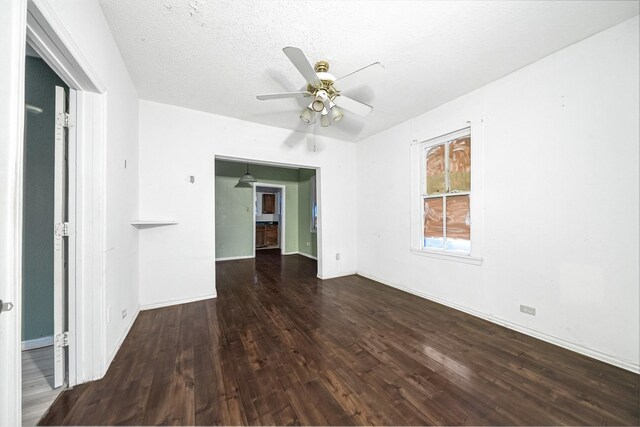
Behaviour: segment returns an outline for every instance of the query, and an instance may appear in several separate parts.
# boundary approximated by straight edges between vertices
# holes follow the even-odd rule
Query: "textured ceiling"
[[[300,46],[312,63],[320,59],[330,60],[331,72],[338,78],[376,60],[386,67],[379,79],[344,89],[346,95],[374,106],[374,111],[365,119],[346,112],[344,120],[325,129],[317,125],[316,132],[351,141],[356,141],[409,119],[503,76],[556,51],[638,14],[638,1],[565,1],[506,2],[369,1],[219,0],[100,0],[105,15],[141,98],[210,112],[288,129],[313,132],[313,127],[302,124],[297,115],[305,104],[304,100],[285,99],[266,101],[255,100],[258,94],[301,90],[305,85],[303,79],[281,50],[286,46]]]

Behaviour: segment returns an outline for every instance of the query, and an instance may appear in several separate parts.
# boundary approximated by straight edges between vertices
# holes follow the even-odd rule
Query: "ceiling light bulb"
[[[331,122],[331,120],[328,114],[325,114],[321,116],[321,125],[322,127],[326,127],[330,126]]]
[[[305,108],[300,115],[300,119],[305,123],[307,124],[311,124],[315,114],[314,111],[309,108]]]
[[[332,103],[332,106],[330,110],[332,119],[336,122],[340,121],[343,117],[343,113],[341,109],[339,107]]]

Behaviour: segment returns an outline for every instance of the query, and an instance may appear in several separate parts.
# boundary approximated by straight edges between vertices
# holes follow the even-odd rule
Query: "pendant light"
[[[254,176],[249,173],[249,171],[248,162],[246,166],[247,166],[246,173],[241,177],[240,178],[238,182],[240,184],[249,184],[253,183],[258,181],[257,180]]]

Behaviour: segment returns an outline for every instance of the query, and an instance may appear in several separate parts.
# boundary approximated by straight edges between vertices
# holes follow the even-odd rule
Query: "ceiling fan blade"
[[[340,90],[344,90],[351,86],[379,80],[385,68],[380,62],[375,62],[371,64],[338,78],[335,83]]]
[[[333,102],[338,106],[361,116],[365,116],[369,114],[373,109],[373,107],[343,95],[339,95],[335,97]]]
[[[286,47],[282,49],[285,54],[306,80],[307,82],[313,86],[317,86],[321,83],[313,67],[304,54],[300,48],[294,47]]]
[[[283,93],[269,94],[259,95],[255,97],[259,100],[266,100],[286,98],[300,98],[312,96],[312,93],[306,92],[293,92]]]

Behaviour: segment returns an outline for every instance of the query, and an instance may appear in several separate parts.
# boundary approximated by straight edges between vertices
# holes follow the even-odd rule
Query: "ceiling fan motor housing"
[[[325,91],[329,99],[333,100],[340,93],[333,85],[336,79],[332,74],[328,73],[329,67],[329,62],[322,60],[315,63],[314,69],[320,81],[319,85],[315,85],[308,84],[307,87],[308,92],[309,92],[315,96],[317,96],[319,91]]]

